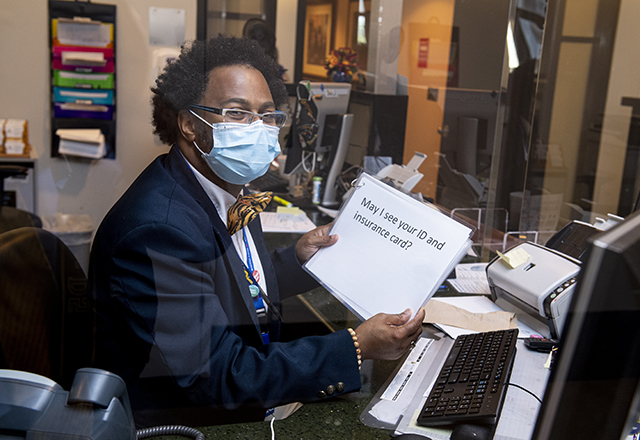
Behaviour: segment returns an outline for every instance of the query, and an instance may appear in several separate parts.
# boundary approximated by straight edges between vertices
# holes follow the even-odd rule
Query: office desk
[[[275,439],[322,439],[385,440],[393,438],[393,429],[383,429],[370,427],[360,421],[363,414],[374,398],[378,398],[391,376],[404,360],[405,356],[396,361],[364,361],[362,368],[363,387],[359,392],[316,403],[306,404],[286,419],[276,421],[274,425]],[[538,402],[523,391],[510,387],[507,393],[505,404],[496,432],[495,440],[524,440],[530,438],[539,406]],[[527,363],[535,362],[542,365],[547,355],[528,351],[520,340],[517,346],[520,356],[516,355],[516,364],[510,380],[514,383],[524,385],[541,398],[548,375],[548,370],[539,369],[534,377],[526,377]],[[198,428],[207,439],[271,439],[271,431],[269,422],[254,422],[250,423],[232,424]],[[178,440],[185,437],[169,436],[156,437],[165,440]]]

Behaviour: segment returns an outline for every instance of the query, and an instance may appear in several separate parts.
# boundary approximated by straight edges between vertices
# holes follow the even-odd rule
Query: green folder
[[[114,73],[79,73],[70,71],[54,70],[53,78],[54,86],[75,88],[96,89],[114,89]]]

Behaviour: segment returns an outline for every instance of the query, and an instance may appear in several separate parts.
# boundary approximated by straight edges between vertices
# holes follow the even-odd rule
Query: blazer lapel
[[[221,251],[222,257],[240,292],[244,303],[250,315],[259,337],[261,338],[261,331],[254,305],[250,294],[241,259],[240,259],[224,224],[211,200],[197,180],[188,164],[175,144],[166,157],[165,164],[166,168],[180,186],[184,188],[198,203],[208,215],[213,231]],[[262,262],[264,256],[260,255]]]

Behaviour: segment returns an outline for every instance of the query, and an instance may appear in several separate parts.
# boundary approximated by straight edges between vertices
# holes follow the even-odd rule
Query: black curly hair
[[[177,116],[179,112],[194,103],[198,103],[203,99],[209,80],[209,73],[215,68],[223,66],[243,65],[252,67],[261,72],[267,83],[276,107],[282,106],[288,100],[288,93],[280,77],[277,63],[267,55],[258,43],[252,39],[232,37],[220,34],[206,41],[197,40],[182,46],[180,56],[168,64],[156,80],[156,85],[152,89],[152,123],[154,127],[154,133],[159,135],[161,141],[169,145],[174,144],[178,138]]]

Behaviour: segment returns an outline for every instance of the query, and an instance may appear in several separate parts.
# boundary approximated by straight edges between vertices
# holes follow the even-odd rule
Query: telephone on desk
[[[35,374],[21,371],[0,369],[0,440],[30,439],[35,440],[57,440],[68,438],[90,440],[132,440],[160,435],[178,434],[201,440],[205,439],[202,433],[190,427],[173,425],[142,429],[136,431],[125,383],[119,376],[104,370],[83,367],[76,372],[71,388],[68,392],[55,382],[45,377]]]
[[[136,433],[125,383],[119,376],[102,370],[86,368],[77,371],[69,393],[53,381],[40,375],[14,370],[0,370],[0,439],[18,439],[22,438],[47,439],[58,439],[67,437],[99,440],[106,439],[136,439]]]

